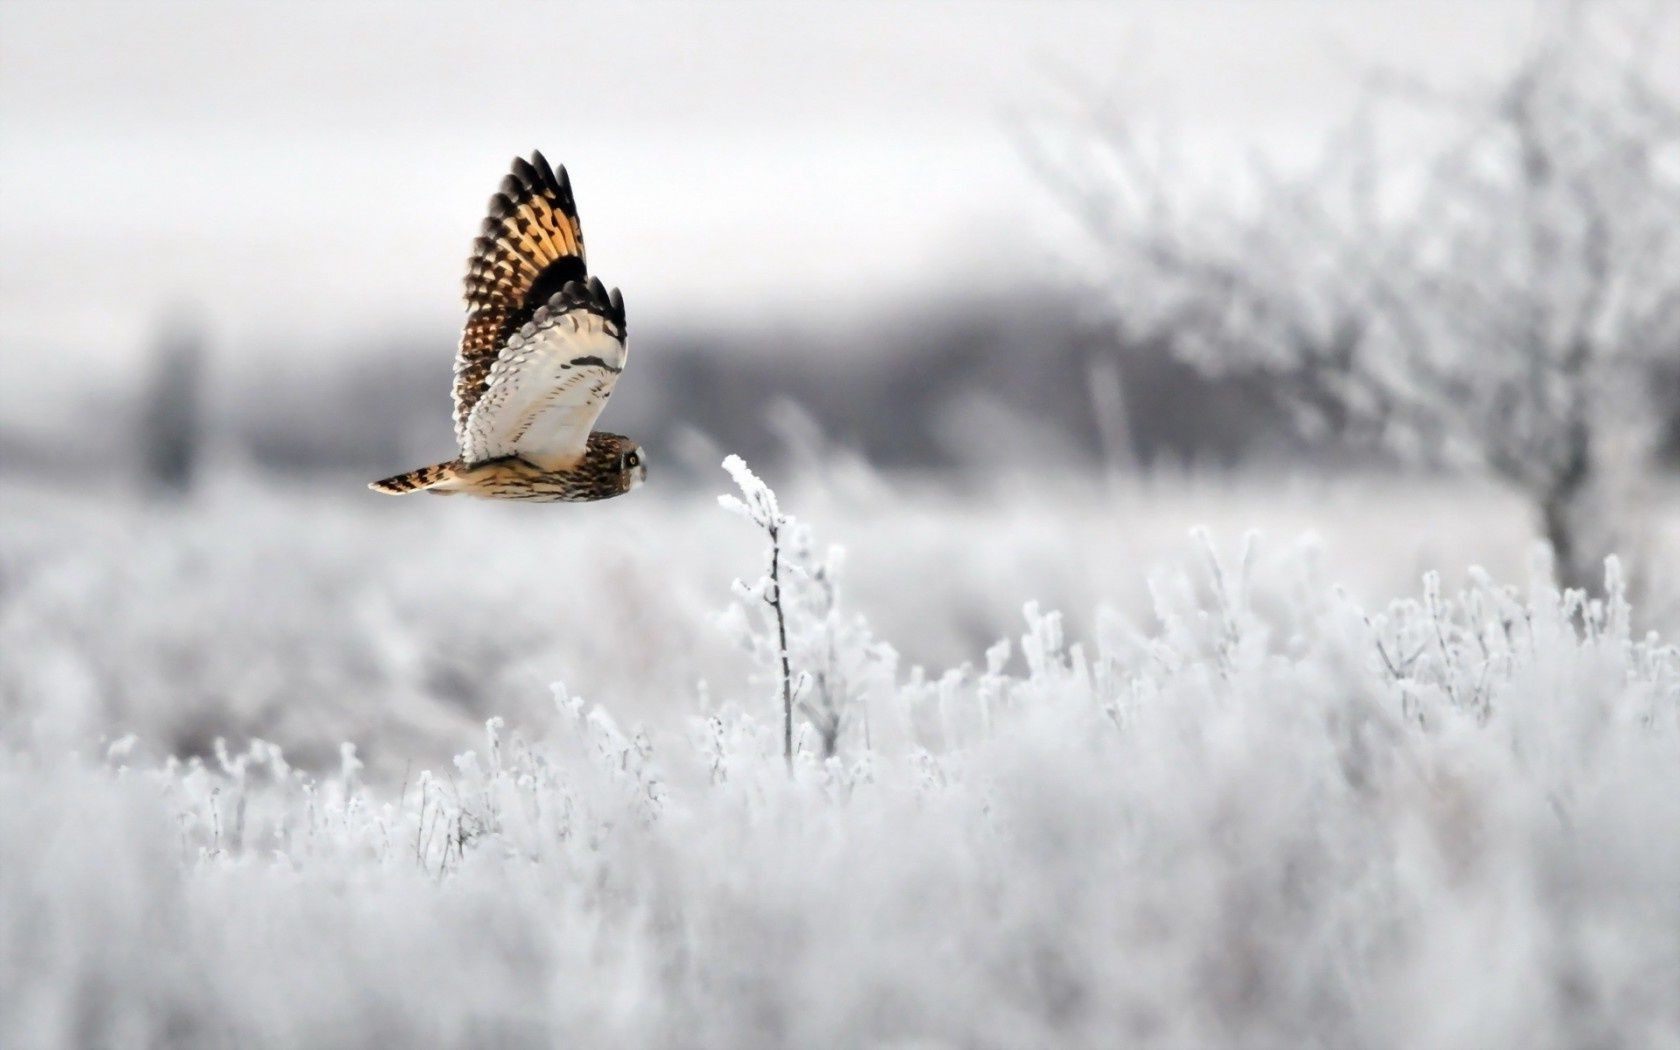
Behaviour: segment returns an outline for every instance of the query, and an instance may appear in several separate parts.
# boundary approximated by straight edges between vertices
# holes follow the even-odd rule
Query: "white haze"
[[[6,4],[0,30],[0,315],[6,369],[52,369],[72,344],[82,365],[122,366],[153,332],[161,312],[184,303],[202,312],[216,338],[263,353],[392,332],[446,330],[458,320],[457,281],[478,212],[511,155],[537,146],[573,168],[596,268],[625,290],[641,321],[834,317],[970,281],[1014,283],[1043,277],[1063,236],[1011,144],[1008,119],[1053,97],[1067,77],[1119,88],[1153,112],[1169,115],[1212,165],[1234,163],[1256,142],[1287,155],[1335,118],[1373,63],[1449,78],[1488,69],[1524,41],[1532,12],[1521,3],[1357,3],[1037,5],[427,5]]]

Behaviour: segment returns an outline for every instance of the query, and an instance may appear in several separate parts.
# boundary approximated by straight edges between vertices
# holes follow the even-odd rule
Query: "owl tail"
[[[369,488],[374,491],[392,495],[402,495],[423,490],[432,489],[456,478],[458,463],[453,461],[424,467],[391,477],[370,483]]]

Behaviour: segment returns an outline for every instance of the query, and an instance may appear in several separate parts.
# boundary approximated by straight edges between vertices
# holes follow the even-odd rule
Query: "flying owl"
[[[587,274],[583,237],[566,168],[556,173],[539,151],[527,160],[517,158],[492,199],[469,262],[465,286],[467,315],[454,366],[454,422],[459,454],[455,459],[370,483],[372,490],[395,495],[424,491],[542,502],[582,502],[618,497],[646,479],[646,456],[635,440],[593,430],[628,357],[623,296]]]

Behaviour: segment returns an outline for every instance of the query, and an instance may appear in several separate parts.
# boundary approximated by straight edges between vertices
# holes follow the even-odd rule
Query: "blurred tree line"
[[[667,450],[696,443],[768,463],[787,451],[776,407],[796,405],[827,443],[856,452],[878,467],[954,473],[1004,462],[1083,472],[1105,465],[1235,467],[1262,459],[1347,458],[1330,443],[1306,440],[1292,430],[1285,415],[1259,389],[1264,379],[1205,376],[1161,343],[1131,348],[1111,378],[1125,423],[1118,436],[1105,435],[1110,407],[1093,389],[1093,371],[1111,360],[1112,327],[1076,296],[1047,289],[1028,297],[991,295],[978,288],[974,299],[901,305],[899,313],[869,327],[835,330],[660,330],[648,324],[633,335],[634,379],[620,384],[602,426],[635,435],[656,452],[662,472],[676,466]],[[297,355],[288,361],[272,359],[244,378],[224,421],[255,463],[281,471],[369,470],[448,447],[449,335],[342,355]]]
[[[681,470],[667,451],[697,440],[768,464],[788,450],[775,406],[795,404],[826,442],[859,453],[877,467],[951,473],[1005,465],[1083,471],[1198,467],[1224,470],[1270,464],[1346,467],[1398,462],[1391,450],[1348,443],[1339,432],[1299,428],[1277,377],[1267,372],[1210,372],[1183,357],[1170,338],[1141,338],[1069,291],[1044,288],[1028,294],[975,289],[973,298],[909,304],[867,328],[844,330],[663,330],[650,325],[635,334],[635,381],[622,383],[602,424],[631,433],[659,452],[661,473]],[[262,356],[242,369],[222,368],[217,383],[176,384],[183,334],[172,329],[155,343],[153,378],[144,396],[145,456],[159,466],[184,458],[175,450],[188,433],[264,469],[285,473],[376,472],[395,462],[445,451],[452,440],[448,415],[450,331],[338,352]],[[1667,369],[1667,459],[1680,463],[1680,366]],[[204,362],[206,337],[191,334],[193,361]],[[180,399],[214,390],[207,404],[189,408]],[[709,476],[716,462],[698,464]]]

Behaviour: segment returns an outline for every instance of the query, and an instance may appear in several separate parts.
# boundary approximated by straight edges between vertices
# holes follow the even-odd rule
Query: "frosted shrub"
[[[721,495],[719,504],[749,520],[766,534],[766,572],[754,582],[734,581],[736,603],[725,620],[759,665],[775,676],[782,702],[784,759],[791,765],[794,753],[794,716],[797,710],[815,733],[817,747],[823,759],[835,756],[843,729],[848,731],[866,748],[871,744],[868,703],[872,695],[891,688],[897,658],[891,647],[874,641],[863,617],[845,615],[840,602],[841,547],[831,546],[818,555],[808,526],[782,513],[774,492],[736,455],[723,461],[742,495]]]
[[[537,739],[496,718],[451,765],[388,782],[370,777],[353,749],[326,775],[299,771],[271,744],[217,745],[208,760],[145,762],[128,738],[81,757],[10,747],[0,764],[0,1041],[0,1045],[480,1046],[1677,1046],[1680,1009],[1680,655],[1671,644],[1635,632],[1614,562],[1601,601],[1554,588],[1543,564],[1524,591],[1477,573],[1459,590],[1428,576],[1416,597],[1362,609],[1318,577],[1309,554],[1270,564],[1251,539],[1233,556],[1206,537],[1194,570],[1156,574],[1152,621],[1104,613],[1089,637],[1072,637],[1058,613],[1028,603],[1019,637],[990,647],[981,666],[899,674],[891,653],[841,610],[838,565],[737,460],[740,509],[769,539],[767,579],[739,586],[731,619],[772,684],[639,723],[556,687],[556,725]]]
[[[1680,103],[1658,70],[1673,65],[1646,44],[1651,30],[1626,4],[1539,5],[1534,37],[1492,82],[1427,87],[1384,74],[1308,164],[1266,165],[1201,188],[1175,149],[1155,147],[1146,116],[1101,98],[1079,99],[1070,135],[1050,134],[1032,150],[1047,184],[1091,239],[1094,284],[1114,315],[1123,346],[1162,341],[1187,361],[1210,372],[1258,375],[1310,435],[1336,434],[1408,459],[1474,472],[1520,493],[1556,554],[1558,578],[1586,589],[1611,549],[1640,559],[1650,541],[1642,499],[1672,407],[1652,395],[1680,345],[1680,129]]]

